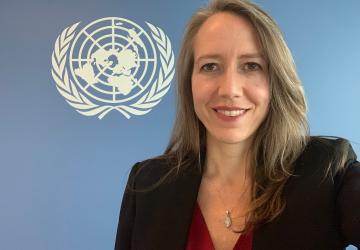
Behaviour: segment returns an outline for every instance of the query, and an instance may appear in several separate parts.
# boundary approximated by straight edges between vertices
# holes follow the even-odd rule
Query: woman
[[[215,0],[206,8],[195,13],[187,26],[178,61],[178,105],[177,116],[170,143],[162,156],[137,163],[132,169],[122,203],[115,249],[263,249],[342,249],[349,244],[360,246],[360,166],[347,140],[309,137],[306,116],[306,105],[302,85],[297,75],[291,54],[278,27],[269,15],[252,3],[242,0]]]

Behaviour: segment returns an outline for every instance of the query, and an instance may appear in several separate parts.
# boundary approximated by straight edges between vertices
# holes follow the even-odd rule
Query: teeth
[[[230,111],[226,110],[217,110],[217,112],[219,112],[227,116],[238,116],[243,114],[247,111],[244,109],[240,109],[242,110],[234,110]]]

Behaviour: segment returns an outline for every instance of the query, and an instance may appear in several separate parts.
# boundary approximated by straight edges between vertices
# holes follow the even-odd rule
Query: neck
[[[239,184],[239,180],[250,179],[249,158],[249,143],[227,143],[218,141],[214,137],[208,136],[207,139],[207,148],[206,153],[204,177],[210,180],[216,180],[220,182],[230,186],[234,185]]]

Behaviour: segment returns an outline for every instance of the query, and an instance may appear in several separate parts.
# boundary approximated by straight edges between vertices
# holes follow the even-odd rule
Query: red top
[[[195,208],[193,213],[192,222],[189,232],[188,239],[186,247],[186,250],[214,250],[214,248],[207,226],[204,218],[201,212],[201,210],[197,202],[196,203]],[[252,250],[252,238],[253,236],[252,232],[249,234],[242,234],[238,239],[233,249],[234,250]]]

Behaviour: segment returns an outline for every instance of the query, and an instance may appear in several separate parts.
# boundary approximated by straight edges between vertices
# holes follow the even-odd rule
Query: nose
[[[243,87],[242,80],[237,71],[237,70],[231,67],[227,69],[226,69],[223,74],[221,78],[219,80],[218,94],[220,97],[229,98],[234,98],[239,97],[243,95]]]

